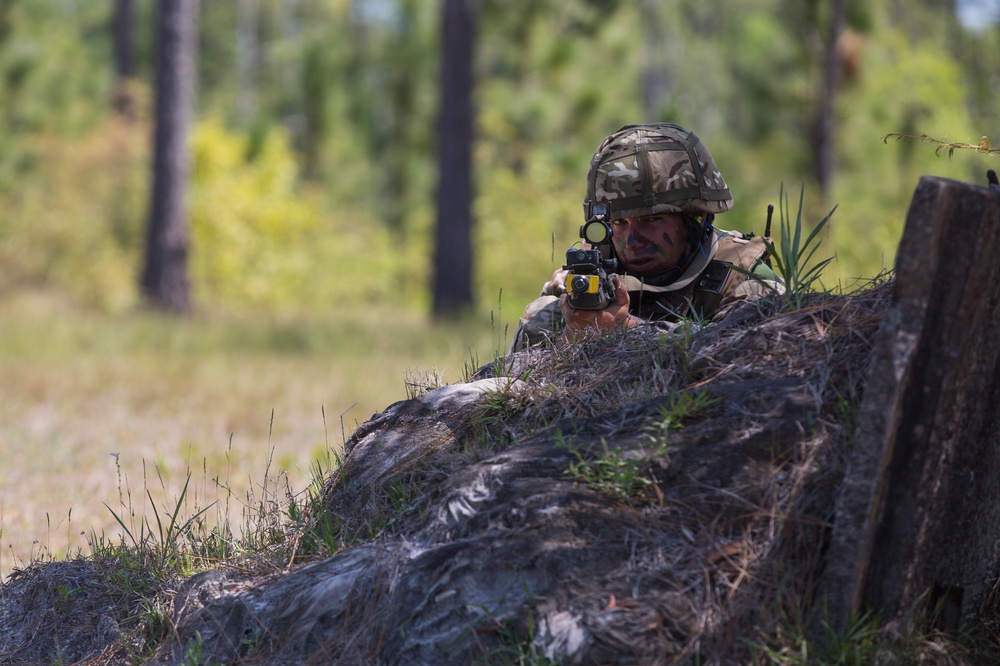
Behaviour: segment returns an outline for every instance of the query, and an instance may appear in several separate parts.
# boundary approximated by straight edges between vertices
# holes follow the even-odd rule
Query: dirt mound
[[[90,560],[79,559],[63,562],[53,562],[14,572],[0,590],[0,662],[15,664],[56,663],[75,663],[88,659],[96,659],[103,653],[111,654],[123,635],[118,625],[127,621],[130,612],[141,599],[129,596],[119,587],[113,584],[107,570]]]
[[[749,638],[765,636],[789,602],[809,599],[843,466],[843,453],[878,324],[891,290],[884,283],[852,296],[817,296],[802,309],[788,314],[777,301],[742,305],[724,322],[703,328],[686,324],[666,333],[651,327],[588,340],[581,345],[521,353],[485,367],[468,383],[441,388],[393,405],[357,430],[348,443],[344,463],[325,489],[326,517],[340,538],[358,543],[324,560],[263,580],[217,579],[212,598],[176,613],[177,639],[160,652],[164,662],[179,663],[195,640],[205,660],[263,659],[294,663],[340,660],[344,663],[433,664],[501,663],[530,654],[563,663],[652,663],[739,658]]]
[[[876,333],[891,299],[892,283],[882,282],[850,295],[815,295],[794,312],[780,298],[739,305],[724,321],[704,327],[689,322],[670,329],[643,327],[587,340],[577,345],[522,352],[482,367],[468,383],[436,388],[387,408],[353,433],[307,528],[292,538],[293,565],[280,570],[225,568],[194,575],[176,590],[167,641],[157,649],[156,663],[374,663],[397,664],[540,663],[615,664],[738,662],[781,625],[792,607],[804,613],[812,602]],[[112,663],[140,648],[128,624],[138,599],[126,600],[110,581],[108,562],[77,561],[36,566],[11,578],[0,596],[1,662],[82,661]],[[336,553],[319,558],[321,536]]]

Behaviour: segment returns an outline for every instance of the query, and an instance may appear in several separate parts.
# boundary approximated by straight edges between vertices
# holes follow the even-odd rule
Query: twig
[[[946,149],[950,159],[956,149],[966,149],[985,154],[993,154],[1000,153],[1000,148],[994,148],[990,137],[986,136],[982,136],[979,143],[975,144],[956,142],[949,142],[933,138],[926,134],[922,134],[918,136],[902,134],[890,133],[882,137],[883,143],[887,144],[890,138],[895,140],[908,139],[914,139],[938,144],[935,150],[935,155],[941,155]]]

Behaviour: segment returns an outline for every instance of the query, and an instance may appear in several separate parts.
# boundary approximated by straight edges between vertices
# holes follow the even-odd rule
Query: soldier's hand
[[[623,281],[615,274],[610,277],[616,291],[615,299],[605,308],[600,310],[577,309],[569,305],[569,297],[565,294],[560,297],[560,308],[566,323],[562,336],[567,342],[575,342],[584,336],[587,331],[605,331],[620,327],[634,326],[642,322],[628,312],[630,300],[628,292]]]
[[[543,285],[541,296],[548,296],[546,295],[559,296],[566,293],[565,281],[570,271],[562,269],[557,269],[552,275],[551,279]]]

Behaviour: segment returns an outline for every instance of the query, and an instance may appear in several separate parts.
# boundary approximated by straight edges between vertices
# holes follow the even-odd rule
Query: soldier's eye
[[[660,224],[665,222],[670,219],[668,215],[657,215],[653,216],[640,218],[640,223],[647,225]]]

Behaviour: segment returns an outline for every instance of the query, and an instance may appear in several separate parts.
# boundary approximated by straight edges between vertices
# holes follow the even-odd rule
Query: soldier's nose
[[[633,246],[641,245],[646,244],[649,242],[647,238],[640,231],[636,229],[631,229],[627,237],[627,241],[628,245]]]

